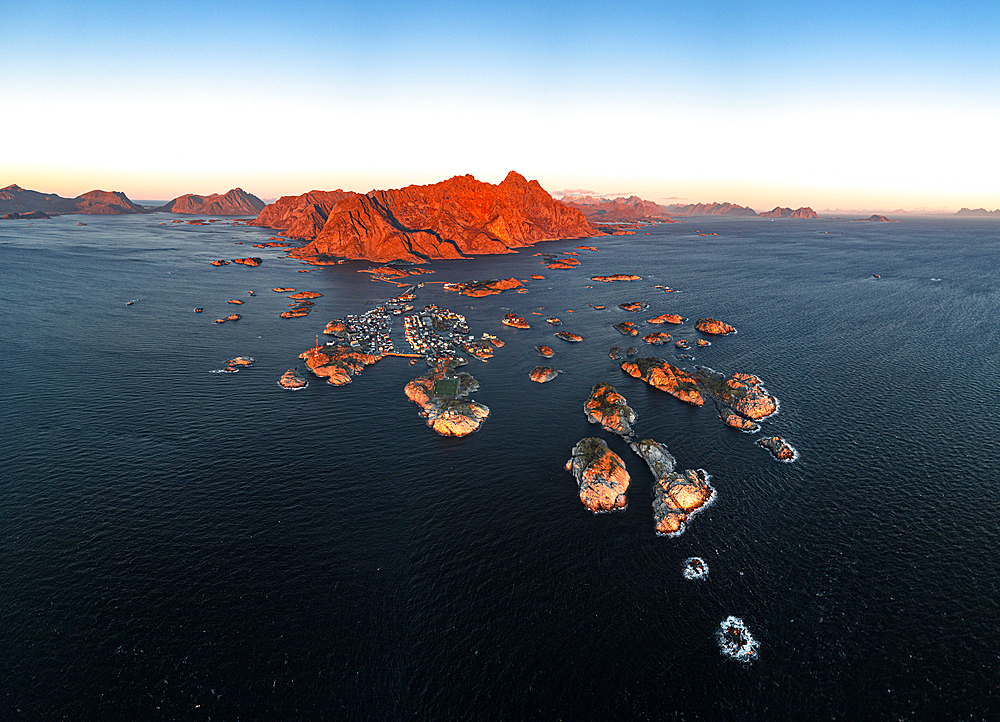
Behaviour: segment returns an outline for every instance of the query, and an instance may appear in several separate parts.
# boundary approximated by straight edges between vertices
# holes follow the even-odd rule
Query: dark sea
[[[320,382],[293,393],[275,383],[332,318],[362,313],[400,290],[358,272],[367,262],[309,269],[275,249],[252,249],[272,233],[225,224],[165,224],[171,215],[69,217],[0,223],[0,720],[1000,720],[1000,316],[1000,223],[986,219],[904,219],[899,223],[702,218],[619,237],[543,243],[515,254],[429,263],[435,282],[544,274],[528,291],[469,300],[427,283],[414,304],[437,304],[466,315],[472,333],[493,332],[507,343],[488,364],[472,359],[466,368],[482,386],[473,396],[493,412],[478,433],[458,440],[436,436],[402,388],[427,366],[387,357],[341,388]],[[694,342],[699,317],[721,318],[739,330],[677,362],[673,345],[637,347],[675,362],[757,374],[781,405],[761,433],[785,437],[801,454],[796,463],[778,463],[749,436],[722,425],[711,405],[695,408],[628,376],[608,356],[609,346],[630,344],[611,325],[669,312],[689,318],[685,326],[651,327]],[[612,382],[637,412],[636,433],[667,445],[681,469],[706,469],[719,496],[679,538],[654,535],[650,471],[622,440],[586,422],[582,409],[593,383]],[[594,515],[584,508],[565,464],[576,442],[599,435],[624,459],[632,478],[626,511]],[[740,617],[760,644],[758,658],[746,665],[722,655],[714,633],[729,615]],[[528,379],[539,343],[553,346],[562,376],[543,386]],[[289,302],[278,286],[323,293],[307,318],[279,319]],[[547,270],[533,253],[592,245],[574,270]],[[706,582],[684,580],[682,563],[699,555],[711,568]],[[234,374],[210,374],[235,355],[253,355],[257,363]],[[638,273],[642,281],[591,284],[591,274]],[[260,267],[210,266],[209,261],[262,256]],[[507,308],[529,319],[530,331],[500,325]],[[586,341],[573,345],[552,337],[555,330],[578,332]],[[637,299],[651,306],[640,315],[616,307]],[[564,319],[560,330],[547,327],[537,309]],[[217,325],[211,322],[236,310],[243,320]],[[403,348],[402,322],[395,322],[392,338]]]

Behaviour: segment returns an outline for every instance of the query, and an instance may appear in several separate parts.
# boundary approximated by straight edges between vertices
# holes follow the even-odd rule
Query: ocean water
[[[493,332],[507,343],[488,364],[469,360],[481,388],[472,396],[493,411],[479,432],[463,439],[441,439],[427,427],[401,389],[426,367],[387,357],[339,389],[314,380],[295,394],[275,384],[330,319],[365,310],[398,290],[358,272],[366,263],[307,269],[278,250],[250,248],[272,234],[230,225],[158,225],[170,216],[69,217],[0,223],[0,718],[14,720],[768,719],[997,720],[1000,613],[998,422],[1000,391],[1000,224],[986,219],[904,219],[900,224],[711,218],[655,227],[645,235],[544,243],[514,254],[428,264],[433,282],[544,274],[528,291],[470,300],[427,283],[415,304],[439,304],[465,314],[474,333]],[[778,464],[748,436],[722,425],[712,407],[693,408],[624,374],[606,351],[631,343],[610,326],[670,312],[690,318],[673,336],[695,340],[694,319],[722,318],[740,331],[693,352],[699,365],[758,374],[782,405],[762,433],[783,436],[801,452],[795,464]],[[593,383],[613,383],[637,412],[636,433],[667,445],[681,467],[707,469],[719,498],[678,538],[656,537],[651,520],[651,474],[621,440],[587,423],[581,410]],[[579,503],[574,479],[562,468],[575,442],[599,435],[624,459],[632,476],[627,510],[594,516]],[[740,617],[760,644],[758,659],[744,665],[721,655],[714,633],[729,615]],[[290,301],[275,286],[321,292],[310,317],[278,319]],[[592,244],[575,270],[547,270],[533,254]],[[681,565],[691,555],[705,558],[711,573],[703,583],[684,580]],[[254,355],[257,364],[236,374],[209,374],[235,355]],[[251,255],[266,259],[260,267],[211,267],[209,260]],[[545,386],[527,379],[540,362],[566,372]],[[591,274],[642,274],[642,282],[590,283]],[[529,331],[500,325],[507,308],[529,319]],[[637,299],[651,304],[648,313],[630,314],[615,305]],[[574,346],[551,336],[556,329],[580,333],[586,340]],[[557,350],[550,363],[537,358],[532,347],[543,342]],[[672,360],[672,345],[642,349]],[[555,330],[531,310],[563,318]],[[211,324],[234,310],[239,323]],[[392,336],[403,347],[401,321]]]

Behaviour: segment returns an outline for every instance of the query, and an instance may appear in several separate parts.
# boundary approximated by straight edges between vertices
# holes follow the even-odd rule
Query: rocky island
[[[606,430],[624,437],[633,435],[631,425],[636,419],[636,414],[632,408],[627,405],[626,399],[609,384],[605,383],[599,383],[594,385],[590,396],[584,406],[584,410],[587,420],[591,423],[600,425]]]
[[[581,440],[573,449],[565,467],[576,478],[581,502],[591,511],[595,513],[623,509],[627,506],[626,494],[630,481],[630,477],[622,460],[612,451],[601,438],[589,437]]]
[[[478,382],[468,373],[455,373],[455,367],[465,362],[454,359],[445,359],[437,363],[425,374],[412,379],[404,389],[406,396],[421,408],[420,414],[425,418],[428,426],[442,436],[465,436],[479,429],[490,413],[490,408],[465,397],[479,388]]]
[[[704,399],[699,390],[698,380],[690,374],[670,364],[662,359],[654,357],[644,357],[622,363],[622,370],[634,377],[642,380],[653,387],[670,394],[683,401],[698,406],[704,405]]]
[[[689,470],[680,473],[674,472],[675,460],[665,447],[649,438],[630,444],[634,452],[645,460],[655,480],[653,508],[655,530],[658,535],[677,536],[683,533],[693,516],[711,504],[716,497],[716,491],[709,483],[710,476],[703,469]]]

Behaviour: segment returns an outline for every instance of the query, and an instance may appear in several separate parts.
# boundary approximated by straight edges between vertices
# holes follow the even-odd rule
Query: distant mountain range
[[[162,206],[155,208],[150,212],[170,212],[179,214],[255,216],[267,206],[261,199],[238,188],[234,188],[223,195],[217,194],[212,194],[208,196],[201,196],[193,194],[186,194],[174,199]]]
[[[578,208],[589,220],[599,222],[618,222],[665,219],[673,215],[683,215],[696,216],[705,215],[751,217],[814,219],[819,217],[810,207],[803,207],[796,209],[777,207],[771,211],[758,214],[751,208],[730,203],[673,204],[665,206],[633,196],[626,198],[606,198],[587,195],[567,195],[560,198],[563,202]]]
[[[0,190],[0,215],[33,213],[39,211],[48,215],[79,214],[121,215],[154,212],[168,212],[184,214],[255,216],[267,205],[261,200],[237,187],[223,195],[200,196],[189,194],[176,198],[164,205],[153,209],[146,208],[131,201],[123,192],[91,191],[74,198],[65,198],[58,195],[38,192],[12,184]]]
[[[0,190],[0,215],[12,213],[28,213],[39,211],[50,215],[63,214],[91,214],[114,215],[145,213],[146,209],[134,203],[122,192],[111,192],[100,190],[91,191],[74,198],[64,198],[55,194],[47,194],[25,189],[13,184]]]
[[[633,195],[626,198],[597,198],[587,195],[566,195],[560,199],[563,203],[579,209],[588,220],[599,222],[622,222],[643,220],[668,219],[670,214],[664,207],[654,202],[644,200]]]
[[[983,208],[971,209],[962,207],[955,215],[957,216],[974,217],[996,217],[1000,216],[1000,209],[989,211]]]

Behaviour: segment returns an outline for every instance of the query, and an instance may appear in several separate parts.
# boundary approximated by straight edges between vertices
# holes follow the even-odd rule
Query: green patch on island
[[[459,382],[457,378],[444,378],[436,381],[434,385],[432,395],[435,397],[453,397],[457,396]]]

